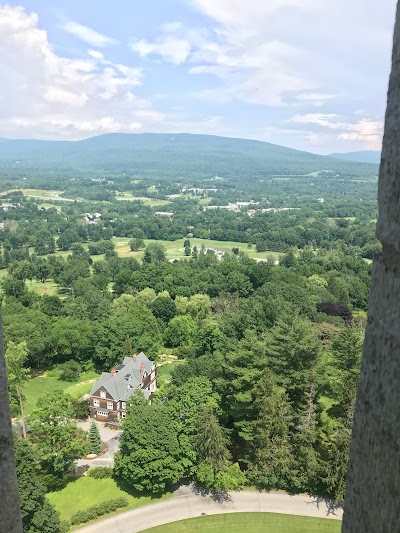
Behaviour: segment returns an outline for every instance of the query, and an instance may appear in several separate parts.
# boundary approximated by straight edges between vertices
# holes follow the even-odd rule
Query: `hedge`
[[[71,519],[71,525],[75,525],[88,522],[89,521],[97,518],[103,515],[114,511],[120,508],[126,507],[129,503],[127,498],[122,497],[102,502],[103,503],[90,507],[86,510],[80,511],[74,514]]]
[[[112,467],[102,466],[96,466],[98,467],[93,467],[88,470],[86,474],[89,477],[96,478],[94,479],[112,478],[113,476],[113,469]]]

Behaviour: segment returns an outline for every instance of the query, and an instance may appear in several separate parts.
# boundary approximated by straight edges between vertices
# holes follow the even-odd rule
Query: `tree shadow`
[[[332,516],[337,516],[339,510],[342,510],[342,505],[338,504],[338,503],[330,499],[322,497],[323,496],[310,496],[314,498],[314,500],[312,501],[306,502],[307,505],[316,505],[317,509],[320,509],[321,504],[326,506],[327,510],[326,514],[327,516],[334,515]]]
[[[127,493],[131,496],[138,499],[143,498],[158,499],[167,494],[173,492],[169,490],[162,491],[155,493],[148,491],[139,491],[130,485],[123,479],[115,476],[113,478],[119,488],[123,491]]]
[[[231,497],[227,491],[223,491],[221,492],[214,489],[207,489],[206,487],[195,485],[194,484],[192,489],[194,494],[199,495],[203,497],[210,497],[214,501],[218,503],[223,503],[232,501]]]

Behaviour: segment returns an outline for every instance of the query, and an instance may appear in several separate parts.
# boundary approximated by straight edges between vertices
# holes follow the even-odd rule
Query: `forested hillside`
[[[350,161],[362,163],[379,164],[381,157],[381,151],[360,151],[358,152],[334,153],[329,155],[337,158]]]
[[[245,175],[250,179],[261,179],[274,174],[299,175],[321,170],[338,171],[347,171],[356,175],[367,172],[377,172],[373,166],[352,163],[259,141],[202,135],[176,134],[108,134],[76,142],[58,141],[14,140],[0,143],[0,166],[7,168],[64,171],[73,170],[117,172],[128,172],[141,176],[170,178],[211,178],[216,175],[232,179],[239,179]]]

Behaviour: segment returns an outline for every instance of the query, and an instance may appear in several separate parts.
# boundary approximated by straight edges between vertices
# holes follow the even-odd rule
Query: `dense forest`
[[[144,494],[159,494],[187,478],[210,490],[223,491],[249,486],[328,496],[340,505],[344,496],[348,451],[370,285],[371,259],[381,250],[374,233],[376,214],[376,179],[374,167],[354,164],[329,171],[315,160],[305,176],[301,163],[295,176],[286,175],[289,165],[260,179],[257,168],[245,175],[239,167],[216,178],[214,174],[181,177],[176,160],[162,178],[130,172],[86,174],[84,164],[80,170],[58,170],[50,177],[46,170],[17,169],[5,165],[0,178],[0,266],[3,320],[13,415],[23,422],[25,439],[15,439],[26,531],[40,532],[44,522],[52,523],[49,532],[66,530],[44,495],[70,483],[76,459],[85,455],[91,442],[75,423],[88,414],[88,405],[59,391],[43,396],[24,420],[25,382],[44,372],[61,372],[64,378],[109,370],[125,356],[142,351],[158,363],[166,353],[179,359],[169,379],[159,378],[158,389],[150,405],[140,394],[133,397],[124,422],[120,448],[111,475]],[[35,507],[30,506],[31,494],[36,494]]]

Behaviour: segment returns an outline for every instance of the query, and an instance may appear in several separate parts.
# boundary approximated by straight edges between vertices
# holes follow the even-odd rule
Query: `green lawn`
[[[184,363],[184,361],[174,361],[157,367],[157,377],[165,381],[169,381],[171,377],[171,373],[173,369],[180,365]]]
[[[49,376],[47,372],[39,376],[30,379],[24,389],[24,393],[26,397],[25,410],[25,414],[28,415],[35,409],[37,401],[43,395],[54,391],[58,389],[64,391],[73,397],[78,398],[83,395],[90,392],[93,382],[99,377],[97,373],[93,372],[86,372],[81,374],[78,382],[69,382],[59,379],[56,371],[51,371]]]
[[[171,203],[169,201],[155,198],[141,197],[139,197],[135,196],[128,192],[127,192],[119,194],[116,198],[118,200],[133,201],[137,201],[137,200],[141,201],[146,205],[150,207],[164,206]]]
[[[17,189],[10,189],[1,193],[1,196],[5,196],[11,192],[19,192],[23,193],[26,197],[30,198],[41,199],[45,201],[48,200],[67,202],[73,202],[74,200],[70,198],[64,198],[59,195],[63,192],[62,191],[52,190],[21,188]]]
[[[254,258],[264,259],[268,257],[274,257],[274,259],[278,259],[283,253],[279,252],[268,251],[264,252],[256,252],[255,246],[249,249],[247,243],[243,243],[231,241],[221,241],[195,238],[191,238],[190,242],[192,246],[196,246],[200,250],[203,243],[206,248],[214,248],[225,249],[230,252],[235,247],[244,252],[251,257]],[[166,247],[166,255],[168,259],[180,258],[184,258],[183,245],[185,239],[184,238],[175,241],[159,240],[155,241],[147,239],[143,239],[146,245],[152,242],[158,242],[162,244]],[[141,261],[143,255],[143,251],[135,252],[131,252],[128,244],[130,239],[126,238],[114,237],[113,239],[118,255],[125,257],[134,257]]]
[[[51,280],[48,280],[44,283],[34,280],[32,282],[28,281],[26,283],[27,287],[38,294],[43,295],[53,295],[57,294],[58,290],[58,284],[57,284]]]
[[[339,533],[341,529],[341,521],[271,513],[234,513],[230,514],[226,514],[207,516],[184,520],[145,530],[149,533],[190,533],[194,532],[209,533]]]
[[[122,510],[124,511],[167,498],[171,496],[170,492],[161,497],[141,496],[137,495],[127,487],[120,485],[113,479],[96,479],[88,477],[82,477],[71,482],[63,489],[56,492],[52,492],[47,495],[50,502],[53,504],[63,520],[70,520],[73,514],[79,511],[84,510],[91,506],[99,504],[104,501],[121,497],[126,497],[129,503],[127,507]],[[101,519],[106,518],[103,515]]]

